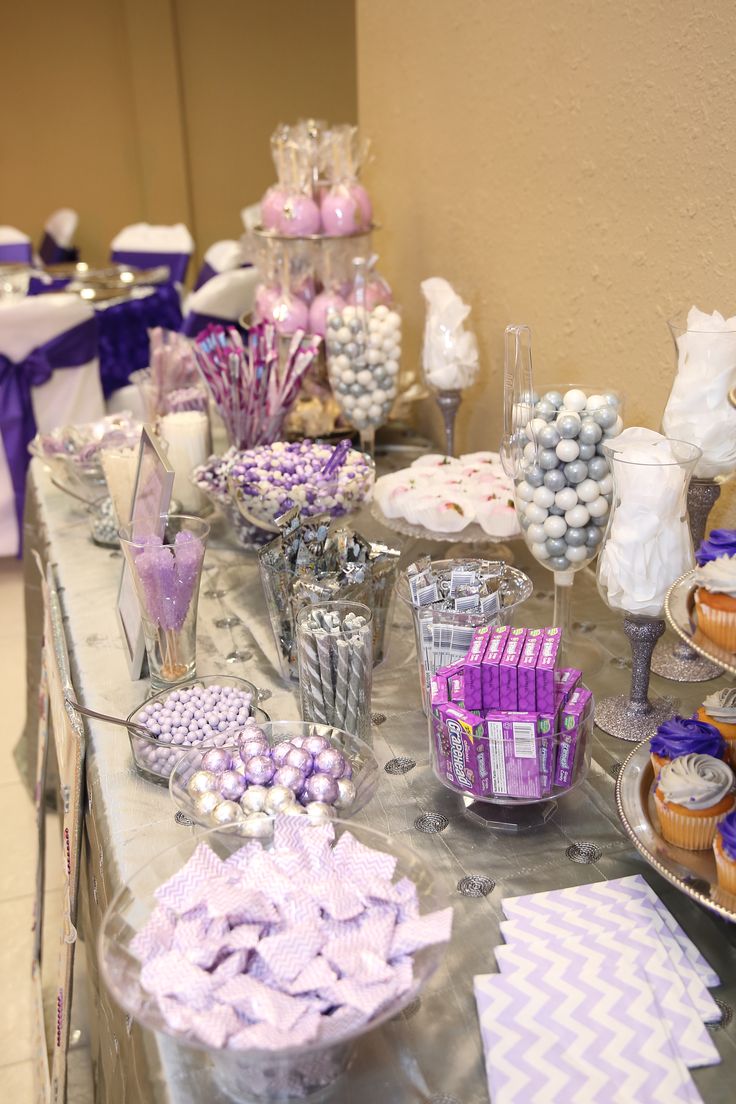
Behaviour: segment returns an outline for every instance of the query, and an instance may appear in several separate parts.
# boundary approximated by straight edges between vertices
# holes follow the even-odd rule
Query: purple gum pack
[[[523,628],[517,628],[510,631],[499,667],[499,687],[500,709],[506,711],[516,711],[518,707],[518,666],[526,638],[527,630]]]
[[[574,780],[576,763],[582,750],[582,720],[591,700],[591,692],[584,687],[578,687],[573,692],[568,701],[563,707],[560,714],[558,754],[555,775],[555,785],[568,788]]]
[[[500,626],[493,629],[481,666],[483,705],[483,709],[500,709],[500,682],[499,667],[510,631],[510,626]]]
[[[464,675],[460,673],[451,676],[449,680],[448,691],[449,689],[449,699],[452,703],[459,704],[464,704]]]
[[[492,791],[494,795],[524,798],[538,798],[543,796],[542,781],[538,754],[537,739],[538,715],[532,712],[499,712],[486,718]]]
[[[491,793],[488,758],[488,745],[485,736],[485,722],[474,714],[458,706],[448,704],[437,706],[433,713],[437,765],[444,778],[458,788],[478,796],[487,796]]]
[[[539,711],[552,713],[556,710],[555,693],[555,679],[558,654],[561,642],[560,629],[545,629],[541,648],[537,658],[536,675],[536,691],[537,707]]]
[[[487,625],[476,628],[468,651],[463,662],[462,671],[464,682],[464,695],[465,707],[469,710],[482,710],[483,704],[481,670],[481,663],[493,630],[493,626]]]
[[[517,706],[519,710],[536,711],[536,670],[537,660],[541,650],[544,637],[544,629],[532,629],[527,632],[520,658],[518,664],[518,679]]]
[[[556,694],[561,700],[564,705],[572,693],[580,684],[582,680],[582,671],[572,668],[563,668],[557,670],[555,677],[555,690]]]
[[[438,677],[436,673],[430,680],[430,689],[431,695],[430,700],[432,707],[449,702],[448,689],[448,682],[447,678]]]

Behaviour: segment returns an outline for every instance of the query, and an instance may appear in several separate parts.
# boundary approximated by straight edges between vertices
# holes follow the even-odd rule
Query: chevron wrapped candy
[[[347,830],[336,840],[333,825],[312,826],[297,818],[278,816],[270,850],[253,840],[223,860],[206,844],[200,842],[185,865],[155,891],[156,906],[129,946],[141,964],[140,985],[154,999],[171,1034],[185,1034],[211,1047],[237,1051],[280,1050],[335,1041],[352,1034],[417,989],[412,958],[425,948],[449,940],[452,921],[451,908],[420,915],[416,885],[406,876],[395,882],[396,859],[386,852],[369,848]]]

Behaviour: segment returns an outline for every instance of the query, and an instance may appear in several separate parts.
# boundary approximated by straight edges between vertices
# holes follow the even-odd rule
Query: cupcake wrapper
[[[715,643],[729,651],[736,652],[736,612],[718,609],[704,604],[697,596],[695,601],[697,612],[698,625],[702,632]]]
[[[732,894],[736,895],[736,860],[729,859],[723,852],[716,842],[713,849],[716,863],[718,884],[720,888]]]
[[[663,837],[670,843],[686,850],[705,850],[713,845],[717,826],[727,813],[705,817],[697,817],[679,813],[663,802],[655,792],[655,801]]]
[[[736,772],[736,739],[726,739],[726,747],[724,755],[725,760]]]

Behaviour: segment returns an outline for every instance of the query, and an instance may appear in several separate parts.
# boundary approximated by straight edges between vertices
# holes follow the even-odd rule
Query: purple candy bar
[[[536,684],[537,706],[538,710],[552,713],[556,711],[555,692],[555,679],[557,658],[561,642],[560,629],[545,629],[542,647],[537,659],[536,676]]]
[[[500,682],[499,665],[502,658],[508,637],[511,631],[510,626],[501,626],[493,629],[489,643],[481,665],[481,671],[483,694],[483,709],[500,709]]]
[[[524,645],[518,665],[518,710],[536,711],[536,669],[537,659],[541,650],[544,637],[544,629],[532,629],[527,631]]]
[[[486,796],[491,793],[488,759],[488,747],[485,738],[485,722],[472,713],[455,705],[440,705],[435,712],[435,718],[442,721],[441,744],[441,756],[437,756],[437,763],[445,778],[454,786],[480,796]]]
[[[437,771],[442,777],[450,777],[449,768],[449,746],[445,720],[440,711],[444,702],[432,707],[432,736],[434,747],[434,755]]]
[[[538,798],[542,796],[542,782],[537,751],[536,729],[537,717],[535,713],[520,713],[504,714],[500,713],[485,722],[488,735],[492,790],[495,795],[525,798]]]
[[[464,659],[460,659],[451,664],[436,669],[435,674],[449,679],[453,675],[462,672],[465,660]]]
[[[555,786],[570,787],[575,777],[577,761],[582,750],[581,731],[582,718],[588,707],[592,697],[591,692],[584,687],[578,687],[573,692],[569,700],[562,709],[560,716],[560,730],[558,758],[555,774]]]
[[[475,629],[471,644],[463,662],[462,670],[464,679],[465,704],[467,709],[480,710],[483,706],[481,672],[481,662],[486,650],[493,628],[490,624]]]
[[[527,629],[519,628],[510,631],[499,667],[499,686],[500,708],[505,711],[515,711],[518,707],[518,666],[525,642]]]

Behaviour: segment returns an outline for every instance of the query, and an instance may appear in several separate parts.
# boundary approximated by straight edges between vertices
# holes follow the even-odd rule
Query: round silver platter
[[[727,893],[717,885],[715,860],[711,849],[700,851],[687,851],[670,844],[661,836],[653,796],[654,776],[650,758],[648,741],[644,741],[633,749],[625,761],[618,775],[615,794],[618,813],[627,834],[637,849],[655,870],[676,887],[702,905],[731,921],[736,921],[736,896]]]
[[[713,661],[732,675],[736,675],[736,655],[720,647],[704,635],[697,626],[693,602],[694,588],[694,569],[681,576],[670,588],[665,599],[665,614],[668,622],[675,632],[702,656]]]

